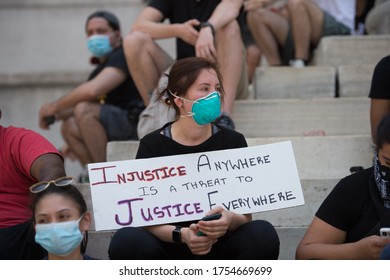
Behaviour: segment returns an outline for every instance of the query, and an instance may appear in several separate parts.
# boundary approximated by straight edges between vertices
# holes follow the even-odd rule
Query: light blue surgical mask
[[[221,98],[219,92],[215,91],[204,97],[198,99],[194,101],[181,97],[177,96],[171,92],[170,92],[173,96],[193,103],[191,110],[192,111],[187,113],[189,114],[181,117],[192,116],[196,123],[200,125],[205,125],[210,123],[219,117],[221,113]]]
[[[41,245],[45,249],[49,252],[55,255],[64,256],[68,255],[79,246],[83,238],[83,236],[79,228],[79,223],[82,218],[82,216],[77,220],[64,222],[44,224],[37,224],[35,227],[36,233],[35,237],[35,241]]]
[[[110,43],[110,39],[108,35],[91,35],[87,40],[87,47],[90,53],[92,53],[95,57],[100,58],[105,56],[109,54],[112,50],[112,48]]]

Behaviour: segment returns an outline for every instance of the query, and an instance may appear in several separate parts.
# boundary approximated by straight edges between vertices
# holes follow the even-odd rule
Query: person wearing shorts
[[[310,61],[313,50],[317,47],[322,37],[334,35],[351,35],[354,29],[354,20],[356,12],[356,4],[354,0],[337,1],[327,0],[287,0],[283,5],[279,5],[277,9],[269,7],[274,1],[257,1],[257,4],[247,5],[248,16],[247,21],[250,30],[257,44],[267,60],[269,66],[287,65],[298,67],[305,67]]]
[[[91,62],[96,65],[86,82],[82,83],[66,95],[52,102],[47,103],[42,106],[39,113],[39,124],[41,128],[48,129],[51,123],[58,119],[63,121],[61,131],[66,144],[62,151],[65,156],[72,156],[77,158],[83,167],[89,163],[102,162],[106,161],[106,146],[108,141],[129,140],[137,140],[137,127],[139,115],[145,106],[127,66],[122,44],[122,39],[119,22],[115,15],[107,11],[96,11],[89,16],[86,22],[87,46],[92,55]]]

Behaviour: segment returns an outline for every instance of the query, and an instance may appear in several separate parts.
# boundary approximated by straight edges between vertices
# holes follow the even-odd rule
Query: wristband
[[[214,27],[210,22],[206,21],[205,22],[201,22],[199,25],[199,29],[201,29],[205,27],[210,27],[212,31],[213,36],[215,36],[215,31]]]
[[[174,230],[172,232],[172,240],[175,241],[173,242],[178,244],[182,243],[181,240],[181,228],[180,226],[176,226]]]

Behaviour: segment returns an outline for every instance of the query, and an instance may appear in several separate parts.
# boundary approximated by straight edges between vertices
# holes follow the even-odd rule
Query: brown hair
[[[177,115],[179,114],[179,109],[173,100],[175,98],[170,92],[174,93],[178,96],[182,96],[186,94],[189,88],[193,85],[203,69],[213,69],[216,73],[218,79],[220,83],[220,88],[221,100],[223,101],[224,92],[223,85],[222,76],[219,70],[219,64],[204,58],[196,57],[189,57],[182,59],[178,60],[172,67],[169,74],[167,74],[168,78],[168,82],[166,87],[159,90],[158,95],[158,99],[160,100],[165,98],[165,102],[168,106],[172,106],[175,110]]]

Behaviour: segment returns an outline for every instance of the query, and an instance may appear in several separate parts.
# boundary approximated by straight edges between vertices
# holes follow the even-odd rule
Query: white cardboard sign
[[[201,219],[214,206],[222,206],[228,210],[243,214],[273,210],[303,205],[304,199],[291,143],[287,141],[271,144],[226,150],[155,158],[96,163],[88,165],[94,216],[96,230],[112,230],[127,226],[144,226]]]

